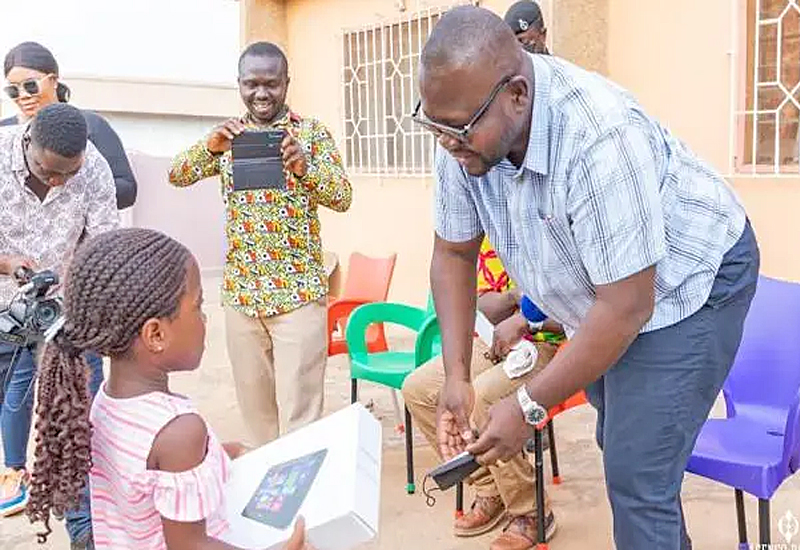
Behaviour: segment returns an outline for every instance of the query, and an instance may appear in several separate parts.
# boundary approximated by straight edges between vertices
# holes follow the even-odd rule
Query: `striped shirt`
[[[91,410],[92,434],[92,468],[90,474],[91,502],[94,543],[97,549],[165,550],[167,546],[164,540],[161,517],[180,522],[194,522],[205,520],[208,536],[219,537],[226,529],[223,489],[229,475],[229,458],[209,427],[208,452],[203,463],[191,470],[177,473],[148,470],[147,460],[156,436],[165,425],[178,416],[197,413],[191,402],[183,398],[162,393],[153,393],[129,399],[115,399],[108,396],[103,386],[97,394]]]
[[[437,234],[446,241],[465,242],[486,233],[512,279],[542,311],[574,333],[594,303],[596,286],[615,282],[655,265],[655,312],[641,331],[650,331],[674,324],[694,313],[706,302],[722,258],[742,234],[746,219],[744,208],[726,181],[655,120],[648,116],[629,93],[600,76],[583,70],[563,60],[548,56],[530,56],[535,76],[534,93],[528,149],[520,170],[505,159],[482,177],[471,177],[441,146],[436,149],[435,221]]]

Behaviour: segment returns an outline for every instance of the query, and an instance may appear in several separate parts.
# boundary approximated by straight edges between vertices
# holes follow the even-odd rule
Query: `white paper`
[[[476,314],[475,331],[480,339],[490,348],[492,347],[494,334],[494,326],[486,317],[486,316],[477,310]]]

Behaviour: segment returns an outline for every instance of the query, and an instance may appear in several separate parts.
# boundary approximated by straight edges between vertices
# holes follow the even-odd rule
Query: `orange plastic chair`
[[[329,302],[328,311],[328,356],[349,353],[345,337],[345,328],[347,320],[352,311],[359,306],[367,303],[387,301],[387,299],[397,255],[393,254],[386,258],[372,258],[356,252],[349,257],[344,287],[341,296]],[[367,329],[366,342],[369,353],[384,352],[388,350],[383,324],[374,324]]]

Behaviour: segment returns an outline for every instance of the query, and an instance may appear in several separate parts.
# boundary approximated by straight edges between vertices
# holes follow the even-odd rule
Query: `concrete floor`
[[[395,423],[389,392],[384,388],[362,384],[361,402],[372,403],[374,412],[384,424],[384,466],[380,533],[376,540],[363,546],[363,550],[405,550],[416,548],[423,550],[487,550],[495,533],[472,539],[456,539],[451,534],[455,492],[435,493],[437,500],[435,507],[428,507],[421,491],[423,473],[435,465],[435,457],[418,433],[415,442],[417,495],[406,495],[404,455],[401,436],[392,429]],[[547,486],[558,522],[558,530],[550,545],[552,550],[585,550],[589,548],[613,548],[611,533],[611,516],[605,493],[600,455],[593,441],[594,411],[585,405],[557,417],[556,431],[563,484],[554,487],[550,481],[549,464],[546,471]],[[237,408],[224,342],[222,311],[212,303],[208,306],[209,324],[206,356],[198,372],[175,376],[174,390],[189,394],[223,440],[246,440],[245,430]],[[687,474],[683,495],[684,508],[695,548],[704,550],[733,549],[737,547],[736,521],[732,490]],[[43,547],[35,542],[36,526],[31,526],[24,516],[0,519],[0,550],[32,550]],[[790,510],[800,518],[800,476],[796,476],[780,488],[773,501],[773,548],[790,550],[793,546],[778,546],[785,541],[777,529],[777,519]],[[333,411],[349,403],[349,382],[346,357],[331,358],[327,377],[326,410]],[[55,522],[54,532],[45,548],[69,549],[64,529]],[[749,532],[754,535],[757,529],[755,500],[748,499]],[[408,334],[391,333],[393,342],[409,344]],[[214,294],[215,282],[206,285],[207,293]],[[713,414],[718,416],[723,409],[717,405]],[[794,542],[800,549],[800,538],[795,538]]]

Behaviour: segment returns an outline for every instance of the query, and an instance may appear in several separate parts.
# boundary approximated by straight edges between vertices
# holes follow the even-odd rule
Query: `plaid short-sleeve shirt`
[[[505,159],[482,178],[470,176],[442,147],[436,153],[435,229],[441,238],[459,243],[486,233],[511,278],[547,315],[574,332],[595,301],[595,286],[613,283],[655,265],[655,312],[642,330],[649,331],[674,324],[700,309],[707,299],[724,253],[733,246],[743,231],[746,219],[744,208],[725,180],[645,112],[629,93],[598,75],[588,72],[555,57],[531,56],[535,77],[535,91],[528,150],[520,170]]]

